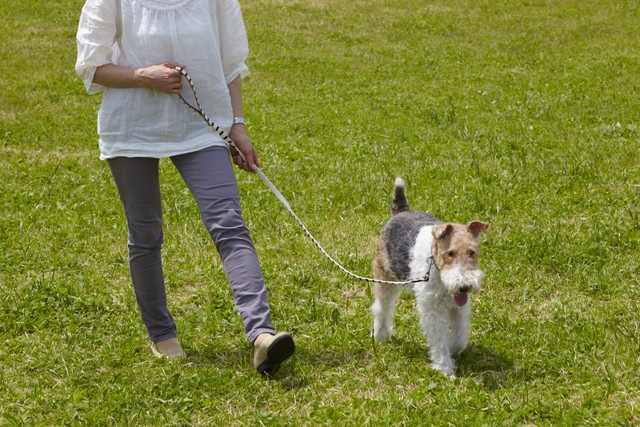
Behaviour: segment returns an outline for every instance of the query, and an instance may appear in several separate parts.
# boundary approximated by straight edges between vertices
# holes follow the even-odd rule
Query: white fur
[[[431,267],[431,263],[425,261],[431,256],[431,250],[433,242],[433,226],[425,226],[420,230],[418,235],[416,238],[416,242],[411,251],[409,266],[411,271],[411,278],[418,278],[425,277],[429,268]]]

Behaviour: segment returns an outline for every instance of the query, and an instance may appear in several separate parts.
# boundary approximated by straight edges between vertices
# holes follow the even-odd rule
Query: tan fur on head
[[[475,220],[468,223],[467,226],[468,231],[476,238],[478,238],[481,232],[487,229],[489,225],[489,224],[486,223],[481,221]]]
[[[457,264],[465,270],[477,268],[478,256],[480,248],[479,240],[479,236],[482,231],[488,228],[488,224],[481,221],[471,221],[466,225],[454,223],[447,223],[434,227],[432,232],[434,237],[432,252],[435,257],[438,268],[442,270],[455,264]]]

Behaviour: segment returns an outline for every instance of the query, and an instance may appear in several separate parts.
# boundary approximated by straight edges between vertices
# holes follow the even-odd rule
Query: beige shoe
[[[261,375],[270,375],[276,372],[279,368],[281,363],[290,357],[295,352],[295,345],[292,336],[284,331],[275,335],[266,333],[258,336],[254,343],[254,367]]]
[[[186,358],[187,356],[180,344],[177,338],[169,338],[169,339],[154,343],[151,344],[151,348],[155,356],[160,357],[166,357],[171,359],[176,358]]]

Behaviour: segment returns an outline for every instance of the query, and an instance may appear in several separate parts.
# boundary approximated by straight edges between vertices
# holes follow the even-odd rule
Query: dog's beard
[[[479,291],[482,285],[483,272],[478,269],[465,269],[457,263],[456,265],[451,268],[444,269],[440,271],[440,274],[442,282],[449,293],[454,296],[461,295],[467,295]],[[466,298],[460,296],[456,298],[456,303],[461,306],[466,305]],[[465,288],[469,288],[465,293],[460,290]]]

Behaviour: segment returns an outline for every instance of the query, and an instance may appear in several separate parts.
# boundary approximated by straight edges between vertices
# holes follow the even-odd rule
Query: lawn
[[[250,42],[250,75],[243,84],[248,127],[265,172],[332,256],[359,275],[369,276],[376,237],[389,215],[390,192],[396,175],[406,179],[411,206],[450,221],[482,220],[491,224],[483,239],[484,290],[474,298],[470,346],[458,360],[457,380],[449,380],[430,368],[425,339],[420,333],[411,295],[401,297],[393,342],[382,346],[370,340],[372,285],[347,277],[320,254],[279,202],[255,175],[237,171],[245,215],[261,259],[276,327],[294,333],[298,352],[272,380],[263,379],[252,370],[251,355],[218,258],[188,191],[169,161],[161,163],[165,227],[164,260],[169,298],[189,360],[171,361],[152,358],[128,276],[125,219],[107,165],[98,159],[95,119],[101,96],[88,96],[74,72],[76,26],[83,1],[4,0],[0,5],[0,60],[0,374],[0,426],[153,426],[270,425],[633,426],[640,425],[640,266],[637,257],[640,234],[640,5],[637,1],[575,0],[472,1],[468,0],[241,0]]]

